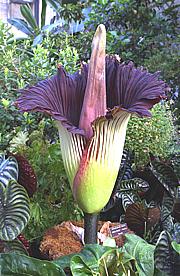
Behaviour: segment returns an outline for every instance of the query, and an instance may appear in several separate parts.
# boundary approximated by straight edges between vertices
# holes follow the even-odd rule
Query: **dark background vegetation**
[[[38,178],[38,189],[31,200],[31,220],[25,230],[26,238],[34,238],[42,234],[45,229],[67,219],[82,219],[82,213],[74,202],[71,193],[64,170],[60,152],[57,132],[51,119],[38,114],[21,114],[13,104],[18,95],[18,89],[55,74],[57,64],[61,63],[69,73],[75,72],[80,66],[81,61],[87,61],[90,57],[92,37],[97,26],[101,23],[105,24],[107,31],[107,54],[117,54],[125,61],[132,60],[138,66],[145,66],[150,72],[161,71],[161,76],[170,86],[168,97],[168,101],[160,104],[152,111],[153,117],[151,121],[147,119],[138,120],[134,117],[130,122],[127,134],[126,147],[135,151],[135,166],[143,168],[149,161],[149,152],[164,159],[177,153],[177,131],[179,119],[179,103],[178,96],[180,84],[178,77],[180,73],[179,61],[180,45],[179,22],[179,5],[174,1],[136,1],[122,0],[112,1],[101,0],[97,1],[71,1],[53,6],[57,15],[53,24],[63,17],[65,23],[61,28],[50,26],[46,31],[40,26],[33,32],[29,34],[27,39],[15,40],[6,24],[0,23],[0,146],[2,152],[8,151],[25,155],[33,166]],[[82,23],[80,30],[72,31],[69,26],[75,26],[77,21]],[[31,22],[31,18],[24,18],[27,25]],[[57,1],[48,1],[53,3]]]

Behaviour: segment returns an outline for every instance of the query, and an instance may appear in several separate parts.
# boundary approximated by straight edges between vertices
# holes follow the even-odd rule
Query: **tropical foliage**
[[[15,157],[11,156],[7,157],[2,153],[0,156],[0,252],[21,252],[24,254],[28,254],[28,252],[20,237],[21,232],[22,232],[29,220],[30,216],[29,198],[26,189],[21,185],[16,182],[20,179],[19,170],[19,165]],[[25,187],[27,184],[24,183]],[[27,180],[25,176],[25,181]]]
[[[43,7],[39,25],[26,4],[21,8],[23,20],[16,19],[12,23],[25,31],[28,35],[25,40],[15,40],[11,32],[10,27],[0,21],[0,149],[2,153],[0,159],[0,252],[7,252],[0,254],[1,275],[65,275],[71,272],[74,275],[110,275],[114,272],[123,275],[180,275],[180,225],[179,198],[178,194],[179,160],[179,150],[176,143],[177,137],[176,131],[178,118],[179,66],[179,47],[178,14],[179,4],[175,1],[131,1],[127,0],[109,1],[42,1]],[[67,72],[72,74],[81,68],[80,60],[86,61],[90,58],[92,37],[96,28],[99,23],[105,24],[107,31],[107,54],[119,54],[123,60],[132,60],[138,66],[142,64],[151,72],[161,71],[161,76],[170,86],[167,101],[157,105],[152,110],[152,119],[131,117],[128,126],[125,147],[116,184],[109,201],[100,214],[101,219],[108,219],[116,221],[126,222],[135,234],[127,234],[124,246],[120,248],[106,247],[98,245],[86,245],[81,253],[60,258],[50,262],[29,257],[29,244],[25,237],[32,241],[40,238],[46,229],[65,220],[83,219],[83,214],[73,199],[62,160],[56,127],[50,118],[41,114],[20,113],[14,105],[18,95],[18,90],[28,85],[32,85],[55,74],[57,69],[57,64],[62,64]],[[53,7],[57,15],[49,25],[45,25],[46,4],[48,3]],[[81,32],[77,22],[81,21]]]

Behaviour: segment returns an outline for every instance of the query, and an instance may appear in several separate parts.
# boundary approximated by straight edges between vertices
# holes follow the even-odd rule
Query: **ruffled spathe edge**
[[[88,70],[88,64],[83,63],[81,69],[72,75],[67,74],[63,67],[59,65],[57,75],[40,82],[35,86],[30,87],[20,90],[21,96],[16,102],[16,105],[23,111],[37,111],[44,112],[52,116],[55,120],[60,121],[65,128],[72,133],[85,136],[85,131],[79,127],[79,123],[87,80]],[[142,117],[145,116],[151,116],[150,109],[162,99],[166,98],[165,91],[168,89],[165,83],[159,79],[159,73],[152,74],[141,67],[136,68],[132,62],[126,63],[120,61],[117,56],[106,56],[106,84],[107,106],[107,113],[101,115],[105,117],[111,114],[112,117],[115,109],[120,108],[130,113],[134,113]]]
[[[45,113],[51,116],[56,120],[62,123],[65,128],[72,133],[76,134],[85,135],[84,130],[78,127],[80,113],[86,85],[87,75],[87,64],[83,63],[80,70],[71,75],[67,73],[61,65],[58,65],[58,69],[57,74],[48,79],[39,82],[33,86],[29,86],[23,89],[19,90],[20,96],[14,104],[23,112],[40,112]],[[79,105],[75,104],[78,100]]]

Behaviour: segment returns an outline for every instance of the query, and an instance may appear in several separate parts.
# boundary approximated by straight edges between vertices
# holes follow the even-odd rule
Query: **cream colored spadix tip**
[[[93,38],[92,45],[92,49],[98,47],[100,47],[102,49],[104,48],[105,50],[106,40],[106,29],[104,25],[102,24],[100,24],[97,28]]]
[[[102,24],[100,24],[97,28],[95,33],[94,36],[95,37],[100,37],[98,36],[105,37],[106,35],[106,29],[104,25]]]
[[[100,24],[99,26],[98,24],[97,31],[103,32],[106,32],[106,29],[104,24]]]

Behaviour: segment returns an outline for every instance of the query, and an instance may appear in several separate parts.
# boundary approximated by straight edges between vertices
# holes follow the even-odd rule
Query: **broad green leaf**
[[[132,275],[134,275],[134,271],[133,273],[130,262],[130,258],[123,259],[123,253],[120,249],[105,246],[97,245],[85,245],[84,249],[79,253],[61,257],[53,262],[59,266],[64,267],[62,268],[70,267],[73,275],[78,276],[93,275],[91,276],[98,275],[105,276],[107,268],[110,274],[108,275],[113,275],[112,273],[118,273],[118,275],[123,275],[124,269],[131,271]]]
[[[8,23],[9,23],[13,26],[14,26],[19,30],[26,34],[27,35],[34,35],[34,33],[33,29],[29,26],[28,25],[23,19],[14,18],[12,19],[8,19]]]
[[[180,243],[179,245],[176,241],[172,241],[171,246],[172,244],[173,249],[179,254],[180,254]]]
[[[12,254],[0,254],[0,259],[1,275],[6,276],[17,276],[26,275],[31,276],[29,275],[36,276],[64,276],[66,275],[63,270],[63,269],[52,263],[53,262],[39,260],[34,258],[23,255],[10,253]]]
[[[132,272],[130,263],[126,261],[124,261],[123,257],[124,257],[122,252],[116,248],[114,248],[103,254],[103,255],[99,261],[99,267],[100,275],[105,276],[106,276],[108,272],[108,275],[123,275],[123,273],[127,274],[128,269],[129,270]],[[134,274],[130,274],[132,275]]]
[[[19,185],[16,181],[12,180],[10,180],[8,184],[5,188],[0,183],[0,239],[9,241],[15,239],[22,231],[26,225],[30,217],[29,198],[26,191],[23,186]]]
[[[32,10],[30,6],[31,5],[26,4],[25,5],[21,5],[20,8],[21,13],[28,23],[32,28],[35,33],[36,31],[38,28],[38,27],[35,17],[33,15]]]
[[[78,276],[90,275],[94,276],[97,275],[106,276],[108,271],[109,275],[124,275],[123,273],[127,274],[130,272],[132,276],[135,275],[130,262],[131,258],[124,258],[124,254],[121,249],[104,246],[98,245],[86,245],[82,251],[78,254],[74,255],[71,259],[70,264],[71,271],[73,275]]]
[[[68,254],[70,255],[63,256],[57,259],[52,261],[52,263],[56,264],[64,269],[65,268],[70,268],[70,262],[72,257],[76,255],[77,254]]]
[[[126,241],[123,247],[124,257],[130,258],[135,261],[135,265],[137,270],[139,274],[139,276],[149,276],[154,275],[154,252],[155,246],[149,244],[144,240],[136,235],[132,234],[126,234]]]
[[[107,249],[108,248],[97,245],[86,245],[82,251],[80,252],[82,253],[77,254],[73,257],[72,258],[70,263],[70,267],[73,274],[78,276],[82,275],[86,275],[85,273],[89,273],[87,275],[93,275],[93,273],[98,273],[99,271],[99,266],[98,261],[106,251]]]
[[[97,275],[98,275],[99,268],[97,264],[97,260],[95,263],[94,261],[94,267],[91,266],[91,267],[87,265],[85,261],[79,256],[74,256],[71,261],[70,267],[73,275],[79,276],[88,275],[92,275],[90,276]]]

